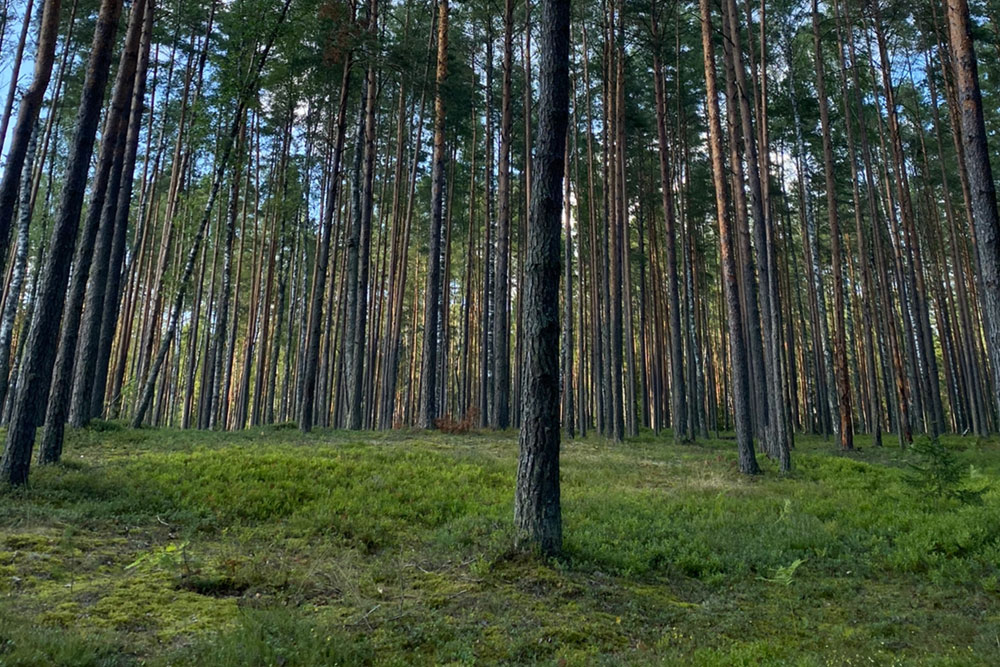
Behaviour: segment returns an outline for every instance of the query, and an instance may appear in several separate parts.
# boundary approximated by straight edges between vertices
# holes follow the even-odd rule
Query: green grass
[[[450,436],[420,432],[302,434],[278,427],[233,434],[125,429],[105,425],[71,433],[62,465],[34,469],[29,489],[0,494],[0,665],[112,665],[153,664],[258,665],[533,663],[548,664],[776,664],[809,665],[876,664],[990,665],[1000,663],[1000,445],[994,440],[944,439],[972,489],[987,489],[976,504],[931,494],[910,482],[912,457],[891,446],[839,455],[831,442],[799,437],[791,476],[783,477],[766,461],[764,475],[750,480],[737,473],[732,440],[677,446],[648,434],[619,446],[595,438],[564,442],[562,465],[565,555],[550,563],[512,552],[511,526],[516,433]]]

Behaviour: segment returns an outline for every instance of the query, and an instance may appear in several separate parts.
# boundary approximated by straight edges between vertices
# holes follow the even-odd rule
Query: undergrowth
[[[646,664],[996,664],[1000,657],[1000,498],[994,483],[1000,475],[1000,448],[995,441],[944,437],[938,451],[867,448],[845,456],[820,439],[798,438],[793,474],[783,477],[766,461],[766,475],[749,480],[736,471],[733,444],[724,440],[677,446],[649,433],[618,446],[594,438],[564,442],[562,460],[565,551],[559,560],[543,561],[513,553],[510,528],[517,445],[515,433],[485,434],[463,426],[458,434],[317,432],[307,436],[285,425],[233,434],[123,428],[109,422],[71,433],[63,464],[34,470],[30,488],[0,495],[0,665],[112,665],[145,664],[282,665],[455,663]],[[952,490],[976,491],[976,503]]]

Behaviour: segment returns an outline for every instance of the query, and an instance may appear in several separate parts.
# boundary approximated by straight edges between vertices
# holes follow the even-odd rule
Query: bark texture
[[[31,324],[27,334],[26,355],[21,365],[3,456],[0,460],[0,480],[11,485],[24,485],[27,481],[36,428],[46,405],[39,397],[47,395],[56,355],[56,346],[52,344],[53,334],[60,328],[69,273],[87,183],[87,179],[111,61],[113,42],[122,7],[122,0],[103,0],[99,12],[78,111],[75,134],[71,142],[58,213],[52,227],[47,254],[41,271]]]
[[[523,335],[524,357],[520,444],[515,497],[515,527],[517,544],[539,549],[544,554],[558,554],[562,546],[559,474],[560,425],[559,419],[559,283],[561,268],[560,223],[563,200],[561,187],[565,169],[564,155],[568,117],[569,81],[568,69],[570,0],[543,0],[541,10],[538,128],[533,166],[534,175],[525,256],[524,330]]]

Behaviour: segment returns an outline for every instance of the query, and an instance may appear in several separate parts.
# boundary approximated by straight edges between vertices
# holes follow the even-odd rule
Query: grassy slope
[[[362,434],[323,432],[306,437],[286,428],[232,434],[167,431],[89,430],[72,433],[63,465],[35,471],[29,491],[0,496],[0,665],[41,664],[387,664],[493,662],[576,664],[998,664],[1000,652],[1000,444],[957,438],[947,441],[965,465],[975,465],[976,483],[993,485],[980,506],[925,498],[906,483],[905,458],[895,447],[837,456],[830,443],[800,437],[792,477],[783,479],[767,463],[765,476],[750,480],[736,473],[732,441],[675,446],[648,436],[616,447],[595,439],[565,443],[562,469],[566,555],[549,564],[509,552],[516,435]]]

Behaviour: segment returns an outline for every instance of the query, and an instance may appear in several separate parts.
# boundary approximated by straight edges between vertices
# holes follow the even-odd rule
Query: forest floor
[[[792,475],[783,478],[768,461],[763,475],[749,480],[736,472],[734,442],[723,439],[682,446],[648,433],[618,446],[595,437],[564,442],[562,464],[565,555],[550,562],[511,552],[512,503],[517,434],[356,433],[319,431],[305,437],[292,428],[274,427],[227,434],[169,430],[130,430],[111,423],[71,432],[62,465],[33,469],[30,489],[0,494],[0,665],[114,665],[147,664],[270,665],[498,663],[587,664],[908,664],[967,665],[1000,663],[1000,442],[950,437],[945,442],[966,475],[965,488],[987,489],[978,503],[938,497],[911,484],[913,455],[892,446],[873,448],[860,436],[861,450],[843,455],[822,438],[798,438]]]

